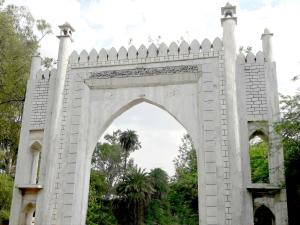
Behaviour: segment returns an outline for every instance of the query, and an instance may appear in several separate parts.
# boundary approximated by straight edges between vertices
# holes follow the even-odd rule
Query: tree
[[[37,23],[39,31],[44,34],[39,40],[34,33],[35,20],[30,13],[25,7],[20,7],[13,5],[9,5],[4,8],[2,6],[4,1],[1,1],[0,8],[0,65],[0,147],[1,155],[0,168],[10,175],[14,175],[15,166],[18,147],[19,135],[22,116],[23,105],[25,98],[26,83],[29,76],[31,57],[37,49],[40,41],[42,40],[45,35],[51,33],[51,26],[44,20],[39,20]]]
[[[123,150],[124,156],[124,171],[126,171],[127,167],[127,163],[130,153],[141,148],[141,144],[138,139],[138,136],[135,131],[131,130],[126,130],[128,131],[124,131],[120,134],[119,141],[121,146]]]
[[[9,175],[5,174],[0,174],[0,185],[1,189],[0,194],[0,203],[1,201],[0,208],[0,224],[5,223],[9,220],[9,213],[11,202],[13,186],[13,180]]]
[[[116,219],[113,214],[112,207],[112,202],[108,199],[104,198],[104,197],[108,191],[108,186],[105,180],[105,176],[95,171],[93,171],[92,170],[90,179],[89,198],[87,217],[86,221],[87,225],[116,225],[117,223]]]
[[[117,223],[113,212],[113,199],[116,198],[116,186],[121,182],[127,171],[131,169],[133,164],[132,160],[128,160],[130,153],[139,148],[140,144],[138,137],[134,131],[124,131],[118,130],[113,132],[113,134],[107,134],[104,136],[105,142],[97,144],[92,157],[92,162],[90,186],[87,222],[89,225],[102,224],[108,225]],[[121,136],[123,139],[123,145],[126,147],[121,148]],[[127,164],[126,172],[124,169],[125,161]],[[130,144],[126,143],[127,137],[129,140]]]
[[[145,209],[151,198],[151,195],[155,192],[150,179],[147,173],[143,170],[139,168],[135,167],[130,169],[124,176],[122,181],[117,185],[116,192],[119,197],[119,202],[127,207],[129,213],[130,223],[126,224],[139,225],[144,225]]]
[[[197,160],[196,151],[193,146],[192,141],[190,136],[186,134],[182,139],[182,144],[179,149],[179,154],[174,161],[175,165],[176,173],[170,185],[170,191],[168,197],[170,202],[171,208],[171,212],[177,224],[183,225],[187,224],[192,225],[198,225],[198,191]]]
[[[277,123],[275,127],[277,132],[280,134],[284,151],[285,165],[286,184],[288,205],[289,219],[289,224],[294,225],[298,224],[300,219],[299,213],[300,209],[300,148],[300,94],[298,93],[294,96],[281,96],[281,106],[282,118],[281,122]]]
[[[269,182],[269,178],[268,157],[268,144],[264,141],[260,140],[262,141],[260,141],[256,143],[250,144],[250,148],[249,150],[250,156],[251,174],[251,178],[253,183],[267,183]]]
[[[149,225],[167,225],[172,224],[172,220],[170,208],[170,204],[168,200],[169,186],[168,179],[169,181],[168,175],[165,171],[159,168],[154,168],[156,169],[151,170],[149,174],[149,177],[151,182],[154,189],[154,191],[151,197],[151,199],[148,206],[146,210],[146,224]]]
[[[103,176],[105,180],[106,186],[107,184],[106,198],[110,198],[109,197],[113,192],[113,188],[114,186],[119,180],[122,175],[122,154],[120,146],[116,144],[103,143],[98,143],[94,151],[92,159],[92,171],[97,172]]]

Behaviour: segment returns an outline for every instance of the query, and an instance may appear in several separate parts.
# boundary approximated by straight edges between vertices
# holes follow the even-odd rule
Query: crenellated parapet
[[[255,55],[251,52],[245,55],[242,53],[239,54],[237,58],[237,63],[241,65],[244,64],[264,64],[266,60],[264,55],[263,52],[260,51],[255,54]]]
[[[94,49],[92,49],[89,54],[85,49],[79,54],[75,51],[71,54],[69,58],[69,62],[72,66],[101,65],[126,64],[151,62],[177,60],[191,59],[195,58],[212,57],[216,57],[223,48],[223,44],[220,38],[215,38],[212,44],[208,39],[204,39],[200,44],[197,40],[193,40],[189,45],[186,41],[182,41],[179,45],[173,41],[168,47],[165,43],[161,43],[158,47],[153,42],[147,49],[144,44],[137,48],[134,46],[130,46],[129,49],[122,47],[117,51],[114,47],[108,50],[102,49],[98,52]]]
[[[36,73],[35,78],[36,80],[40,80],[49,81],[50,78],[56,75],[57,71],[57,70],[58,69],[54,68],[50,70],[48,69],[44,69],[46,70],[41,69]]]

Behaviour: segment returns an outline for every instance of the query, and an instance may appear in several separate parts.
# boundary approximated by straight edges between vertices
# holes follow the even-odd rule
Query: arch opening
[[[275,217],[271,210],[267,207],[264,204],[257,209],[256,210],[254,216],[254,225],[275,225]]]
[[[31,170],[30,184],[38,184],[39,178],[39,173],[41,161],[41,157],[42,145],[39,141],[35,141],[31,144],[30,149],[30,151],[32,155]]]
[[[25,218],[24,222],[25,220],[25,225],[34,225],[35,221],[35,204],[29,203],[28,203],[24,209]]]
[[[259,130],[256,130],[250,135],[249,142],[250,168],[251,166],[251,179],[252,183],[269,183],[269,161],[268,163],[269,147],[268,138],[263,131]]]
[[[149,216],[149,211],[153,214],[162,213],[163,216],[167,217],[166,212],[171,214],[171,208],[165,209],[164,213],[160,212],[154,212],[155,205],[152,201],[153,196],[167,199],[167,193],[172,187],[174,192],[179,190],[175,183],[175,179],[183,179],[184,175],[194,172],[192,179],[194,183],[193,190],[198,193],[197,166],[197,160],[196,151],[192,144],[191,137],[186,134],[186,130],[172,114],[162,107],[147,100],[143,99],[138,99],[121,108],[112,118],[108,123],[105,131],[95,149],[92,159],[92,163],[90,183],[89,202],[87,221],[87,225],[90,222],[94,199],[90,196],[102,191],[102,196],[96,200],[101,202],[102,207],[106,209],[103,213],[107,219],[118,221],[118,224],[134,224],[132,221],[148,220],[153,218]],[[133,203],[123,205],[126,194],[120,190],[123,182],[131,180],[126,176],[135,174],[135,178],[157,176],[164,180],[164,184],[168,190],[164,190],[163,193],[155,194],[153,190],[154,189],[151,179],[148,179],[148,184],[152,185],[152,190],[150,194],[142,194],[149,199],[141,201],[148,207],[140,208],[135,208],[135,210],[143,210],[136,215],[131,214],[126,207]],[[127,164],[122,162],[122,133],[128,131],[135,131],[139,138],[138,143],[130,154],[134,159],[128,158]],[[188,218],[198,223],[198,195],[192,194],[194,199],[190,201],[195,210],[196,218]],[[126,218],[118,212],[116,212],[116,202],[123,207],[123,211],[127,213]],[[170,168],[175,166],[172,161],[177,157],[177,170]],[[114,174],[124,170],[123,174],[114,177]],[[101,178],[97,177],[98,171],[102,171]],[[162,166],[167,161],[171,161],[168,166]],[[193,153],[188,153],[189,148],[193,148]],[[183,157],[178,157],[179,154],[187,154]],[[193,166],[196,171],[189,170]],[[109,181],[104,186],[99,185]],[[112,205],[113,210],[109,211]],[[175,198],[172,199],[174,205]],[[173,149],[171,153],[169,149]],[[166,205],[161,208],[167,207]]]

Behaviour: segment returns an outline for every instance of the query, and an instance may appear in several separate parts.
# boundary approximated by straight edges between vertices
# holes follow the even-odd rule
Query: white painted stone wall
[[[255,56],[251,53],[246,57],[242,55],[237,56],[234,36],[235,18],[230,16],[222,19],[224,32],[222,41],[217,37],[212,43],[206,39],[201,42],[195,41],[189,44],[184,41],[178,46],[174,41],[168,46],[163,43],[159,46],[152,44],[147,48],[143,45],[137,49],[133,45],[127,50],[123,47],[118,51],[114,49],[76,53],[69,54],[69,50],[73,29],[69,24],[61,25],[62,33],[60,37],[59,61],[57,71],[39,71],[40,60],[34,56],[30,79],[28,82],[18,157],[18,161],[10,223],[12,225],[24,224],[24,201],[30,199],[36,210],[35,225],[85,225],[91,162],[92,154],[97,141],[114,119],[133,106],[142,102],[147,102],[165,110],[184,126],[192,138],[197,151],[199,183],[199,225],[246,225],[253,224],[253,198],[257,189],[251,184],[248,148],[249,131],[256,129],[257,124],[263,124],[270,141],[270,150],[269,159],[271,183],[264,186],[284,184],[282,150],[271,125],[276,119],[278,104],[275,64],[261,52]],[[35,141],[34,135],[29,135],[37,131],[44,137],[39,139],[43,146],[41,152],[40,178],[38,184],[30,184],[32,159],[32,154],[29,150],[31,141]],[[271,196],[272,208],[276,218],[276,225],[287,225],[287,219],[285,189],[280,189]],[[235,7],[227,5],[221,9],[224,15],[235,15]],[[264,45],[271,51],[266,39]],[[264,34],[270,41],[270,33]],[[255,202],[264,201],[260,199]]]

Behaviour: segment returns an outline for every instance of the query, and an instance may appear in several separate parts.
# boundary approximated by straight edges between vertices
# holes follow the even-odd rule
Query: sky
[[[108,49],[115,46],[116,50],[122,46],[128,48],[130,43],[138,48],[141,44],[150,45],[150,42],[164,42],[168,45],[173,41],[179,41],[183,39],[190,43],[195,38],[201,43],[206,37],[212,41],[216,37],[222,37],[221,17],[220,8],[226,4],[228,0],[118,0],[6,0],[6,4],[26,5],[36,19],[46,19],[52,26],[54,34],[45,38],[41,43],[41,50],[42,56],[57,58],[58,40],[55,36],[60,33],[57,26],[67,21],[75,28],[73,48],[79,52],[85,49],[89,52],[93,48],[99,51],[102,47]],[[261,49],[261,35],[266,27],[274,34],[273,41],[274,57],[277,63],[277,72],[279,88],[279,92],[283,94],[294,94],[298,85],[294,82],[290,82],[293,76],[300,74],[300,31],[299,27],[300,17],[300,0],[230,0],[231,4],[236,5],[238,22],[236,32],[237,46],[252,46],[254,54]],[[141,104],[129,110],[116,119],[108,129],[108,132],[118,128],[136,130],[142,142],[143,149],[134,154],[135,161],[142,167],[149,169],[162,165],[170,174],[174,173],[173,163],[172,161],[178,152],[178,147],[180,139],[185,131],[172,117],[162,110],[147,104]]]

